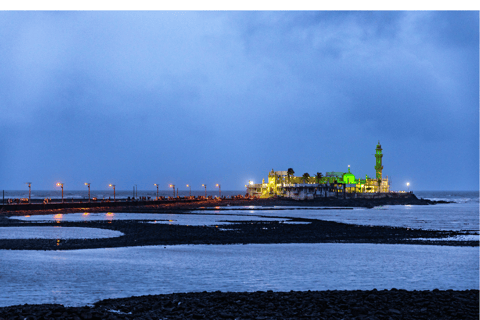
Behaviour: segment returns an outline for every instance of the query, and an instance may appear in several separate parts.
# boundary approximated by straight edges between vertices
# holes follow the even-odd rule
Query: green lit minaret
[[[382,149],[379,141],[376,147],[376,154],[375,152],[376,163],[375,167],[376,173],[376,179],[382,179],[382,172],[383,168],[382,161],[383,154],[382,153]]]

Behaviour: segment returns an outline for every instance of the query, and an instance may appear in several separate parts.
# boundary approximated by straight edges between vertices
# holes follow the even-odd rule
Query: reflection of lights
[[[215,209],[220,209],[220,207],[218,206],[216,206]]]
[[[32,217],[30,215],[26,215],[25,217]]]
[[[86,212],[82,214],[85,216],[88,216],[89,214],[90,213]]]
[[[55,220],[62,219],[63,218],[63,214],[56,214],[54,217]]]
[[[112,223],[113,217],[114,217],[114,213],[111,212],[107,212],[109,213],[106,213],[106,218],[108,221],[108,223]]]

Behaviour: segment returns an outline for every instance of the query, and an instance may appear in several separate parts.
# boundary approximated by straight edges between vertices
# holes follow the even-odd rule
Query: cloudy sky
[[[413,190],[479,190],[479,12],[115,12],[5,12],[0,13],[0,189],[23,190],[28,180],[38,190],[54,190],[56,182],[65,182],[65,189],[84,190],[83,182],[91,182],[94,190],[107,189],[108,182],[116,184],[118,190],[131,190],[135,183],[140,190],[154,189],[154,182],[167,189],[170,182],[180,186],[190,183],[198,191],[205,182],[209,187],[220,182],[223,190],[241,190],[249,179],[260,182],[272,168],[282,170],[292,167],[297,174],[347,170],[349,164],[353,174],[374,176],[374,149],[379,139],[384,150],[384,174],[392,178],[392,190],[402,190],[409,181]]]

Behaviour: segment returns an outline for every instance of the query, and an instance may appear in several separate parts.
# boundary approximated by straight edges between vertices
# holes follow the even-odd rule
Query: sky
[[[375,147],[379,140],[383,149],[383,174],[391,178],[391,190],[405,190],[408,181],[412,190],[479,190],[479,11],[194,11],[1,11],[0,19],[0,190],[27,190],[26,182],[32,182],[32,190],[55,190],[57,181],[64,183],[65,189],[82,190],[89,181],[93,190],[106,190],[111,182],[119,190],[131,190],[136,183],[139,190],[153,190],[156,182],[165,191],[172,182],[181,190],[183,185],[192,184],[192,190],[210,189],[219,182],[223,190],[242,190],[249,179],[259,184],[272,168],[277,171],[293,168],[297,174],[347,170],[348,164],[356,177],[375,176]]]

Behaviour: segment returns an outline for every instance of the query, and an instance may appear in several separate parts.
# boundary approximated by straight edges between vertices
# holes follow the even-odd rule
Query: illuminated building
[[[268,175],[268,181],[263,180],[261,184],[250,184],[246,186],[248,195],[264,198],[275,197],[286,197],[299,200],[323,197],[364,198],[377,197],[382,194],[390,193],[390,184],[387,175],[384,179],[382,175],[383,167],[382,160],[383,156],[380,142],[377,143],[375,157],[375,178],[371,178],[366,175],[365,179],[357,178],[350,170],[350,164],[347,172],[326,172],[325,176],[319,172],[314,176],[310,176],[307,172],[302,176],[294,176],[294,172],[291,168],[286,171],[270,171]]]

